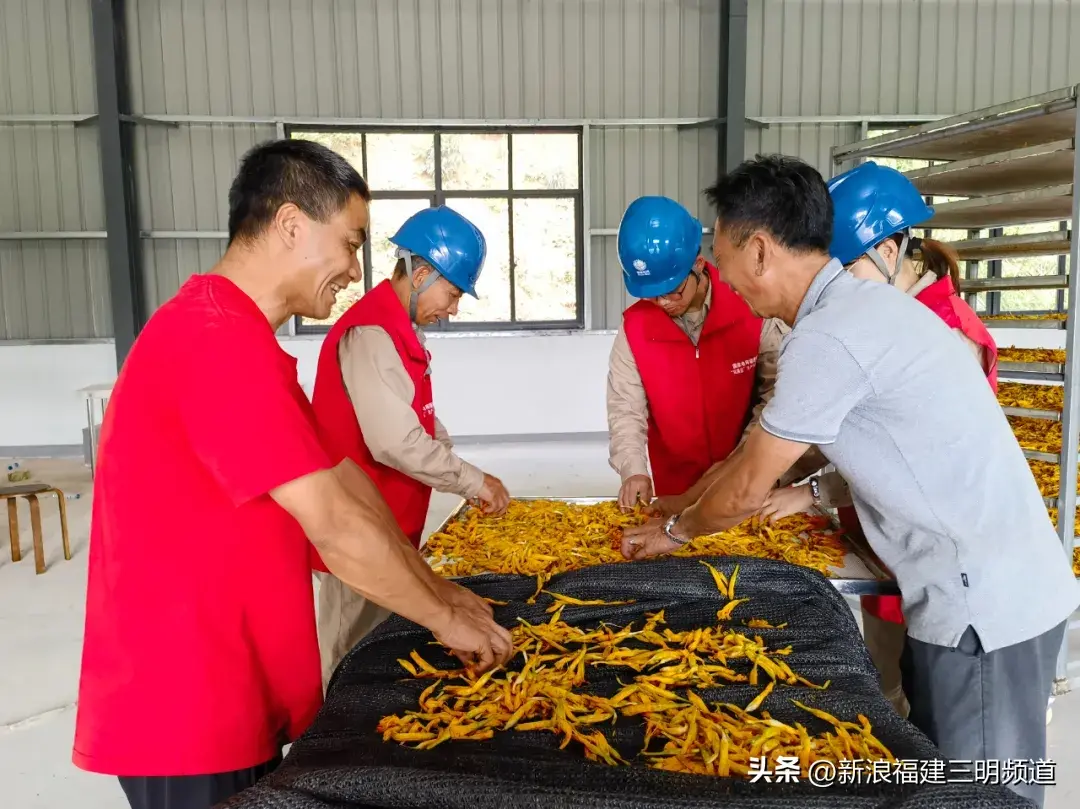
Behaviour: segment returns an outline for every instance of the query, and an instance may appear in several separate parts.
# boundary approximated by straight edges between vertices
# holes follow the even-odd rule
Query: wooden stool
[[[20,543],[17,504],[18,497],[23,497],[29,502],[35,560],[36,574],[42,574],[46,571],[38,494],[55,494],[58,501],[65,561],[71,559],[64,492],[46,484],[29,484],[4,486],[0,487],[0,499],[7,500],[8,519],[12,562],[19,562],[22,557]]]

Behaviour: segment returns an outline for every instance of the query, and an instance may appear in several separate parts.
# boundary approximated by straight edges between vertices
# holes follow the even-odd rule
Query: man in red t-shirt
[[[102,428],[91,532],[85,636],[73,760],[81,769],[118,776],[133,809],[208,808],[249,786],[278,763],[281,748],[305,730],[320,706],[322,693],[308,539],[334,575],[369,599],[428,628],[459,657],[484,669],[505,661],[511,652],[510,633],[493,622],[489,605],[475,595],[435,575],[405,538],[375,487],[352,461],[326,452],[318,436],[311,408],[296,379],[296,361],[280,348],[274,332],[296,314],[325,320],[342,288],[359,278],[357,253],[366,238],[369,192],[364,180],[344,159],[319,144],[298,140],[266,143],[246,154],[229,194],[229,248],[210,274],[194,276],[149,320],[120,372]]]

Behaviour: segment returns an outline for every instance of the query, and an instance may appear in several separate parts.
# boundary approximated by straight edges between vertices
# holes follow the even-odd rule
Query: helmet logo
[[[638,275],[643,275],[647,274],[647,265],[645,261],[641,259],[635,259],[633,262],[633,266]]]

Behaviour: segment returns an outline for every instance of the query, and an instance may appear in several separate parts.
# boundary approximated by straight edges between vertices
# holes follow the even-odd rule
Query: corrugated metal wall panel
[[[93,126],[77,127],[70,125],[0,125],[0,186],[6,190],[0,197],[0,231],[57,231],[104,230],[104,221],[97,130]]]
[[[827,177],[831,176],[831,150],[833,146],[845,144],[859,139],[860,128],[858,124],[802,124],[798,125],[776,125],[765,128],[746,127],[746,155],[779,153],[799,157],[817,168]],[[840,173],[838,168],[834,173]]]
[[[95,113],[95,99],[89,0],[0,0],[0,114]]]
[[[225,240],[209,239],[184,239],[180,240],[144,240],[142,257],[145,282],[144,292],[146,303],[151,307],[156,307],[173,296],[191,275],[209,271],[222,255],[226,244]]]
[[[339,118],[617,118],[706,117],[717,115],[722,3],[705,0],[630,0],[621,3],[581,0],[231,0],[146,0],[129,6],[129,30],[139,32],[132,56],[134,107],[141,113],[209,115],[268,115]],[[141,227],[156,230],[225,229],[227,185],[241,153],[252,144],[275,135],[272,127],[139,127],[136,142]],[[697,209],[700,189],[716,174],[716,131],[641,130],[594,130],[591,163],[601,177],[593,183],[593,227],[616,226],[625,203],[641,192],[671,193]],[[191,271],[194,246],[158,244],[145,252],[149,304],[158,306]],[[593,274],[595,327],[615,322],[625,302],[617,260],[601,263],[610,237],[596,237]],[[199,249],[199,263],[208,256],[206,242]]]
[[[227,230],[229,186],[242,156],[250,147],[275,136],[275,127],[262,125],[191,125],[174,128],[155,126],[138,127],[135,134],[135,164],[140,226],[141,230],[222,231]]]
[[[128,5],[128,24],[136,42],[131,59],[134,107],[143,113],[335,117],[440,118],[686,117],[715,114],[722,2],[701,0],[453,0],[231,0],[143,0]]]
[[[102,230],[104,226],[97,132],[93,126],[53,125],[0,125],[0,231],[28,232]],[[0,0],[0,115],[51,114],[92,114],[96,108],[88,0]],[[89,241],[0,242],[0,339],[79,338],[105,336],[109,328],[104,242]]]
[[[136,131],[135,147],[136,165],[136,184],[139,194],[140,229],[151,231],[226,231],[228,227],[228,189],[241,157],[251,147],[276,135],[274,126],[240,125],[190,125],[177,128],[141,127]],[[225,250],[225,239],[162,239],[144,240],[142,254],[146,302],[151,310],[172,296],[189,276],[209,270]]]
[[[860,2],[829,0],[763,0],[749,4],[748,29],[747,116],[900,115],[951,115],[1080,82],[1080,56],[1070,44],[1080,41],[1080,4],[1066,0],[867,0]],[[858,126],[805,125],[747,129],[747,154],[779,150],[805,158],[827,173],[830,169],[829,146],[858,138]]]
[[[749,4],[747,114],[771,116],[885,114],[953,114],[1042,92],[1077,81],[1080,59],[1069,45],[1080,35],[1080,4],[1064,0],[921,0],[867,0],[860,2],[829,0],[763,0]]]
[[[716,115],[723,3],[707,0],[148,0],[128,4],[133,106],[140,113],[392,118],[562,118],[701,117]],[[1080,81],[1080,57],[1070,45],[1080,40],[1080,5],[1066,0],[760,0],[749,4],[747,115],[951,114]],[[91,113],[95,110],[89,0],[0,0],[0,113]],[[0,197],[0,230],[103,229],[96,129],[89,127],[0,125],[0,187],[16,189]],[[273,127],[198,126],[177,128],[139,127],[136,142],[141,228],[161,230],[224,230],[227,185],[245,148],[274,134]],[[10,243],[0,246],[0,336],[86,337],[108,333],[103,243]],[[639,192],[669,192],[708,218],[699,193],[717,171],[715,131],[592,130],[592,226],[615,227],[625,203]],[[747,130],[746,152],[777,151],[800,155],[828,172],[830,147],[859,137],[857,124],[799,125]],[[192,272],[205,270],[222,249],[218,241],[153,242],[145,246],[148,302],[156,306]],[[625,302],[611,236],[592,238],[594,326],[613,327]]]
[[[97,338],[111,334],[111,324],[105,244],[103,240],[72,240],[68,241],[0,241],[0,340]]]
[[[141,0],[127,5],[133,111],[144,113],[234,116],[256,115],[387,118],[572,118],[703,117],[716,116],[723,2],[693,0],[359,0]],[[273,126],[138,126],[135,139],[139,224],[143,230],[225,230],[227,189],[240,155],[254,143],[275,136]],[[0,0],[0,113],[91,113],[95,110],[89,0]],[[0,199],[0,230],[102,230],[104,223],[96,128],[0,126],[0,185],[17,191]],[[93,337],[109,333],[104,243],[7,243],[0,254],[0,337]],[[591,163],[600,176],[594,185],[592,223],[597,227],[617,225],[623,206],[638,193],[665,191],[698,209],[701,189],[716,174],[716,132],[636,129],[594,132]],[[147,240],[144,245],[147,303],[157,307],[193,272],[205,271],[224,249],[217,240]],[[614,324],[625,302],[611,237],[595,237],[594,309],[597,328]]]
[[[128,4],[134,110],[171,114],[442,118],[696,117],[716,115],[723,2],[692,0],[226,0],[142,0]],[[1080,5],[1063,0],[923,0],[762,0],[749,4],[747,114],[758,115],[951,114],[1080,81],[1080,57],[1069,44],[1080,40]],[[0,113],[92,113],[95,109],[89,0],[0,0]],[[95,127],[0,125],[0,187],[15,189],[0,197],[0,230],[98,230],[104,227]],[[198,126],[175,129],[139,127],[136,141],[141,228],[161,230],[224,230],[227,188],[240,153],[274,133],[271,127]],[[0,334],[7,338],[101,336],[109,330],[103,243],[31,243],[0,245]],[[717,171],[715,131],[593,130],[591,224],[614,228],[626,202],[638,193],[669,192],[708,218],[698,193]],[[217,241],[153,242],[145,246],[148,303],[159,304],[192,272],[205,270],[223,249]],[[746,152],[777,151],[798,155],[829,172],[829,148],[858,137],[858,125],[799,125],[747,130]],[[592,238],[594,326],[611,327],[625,302],[611,236]]]

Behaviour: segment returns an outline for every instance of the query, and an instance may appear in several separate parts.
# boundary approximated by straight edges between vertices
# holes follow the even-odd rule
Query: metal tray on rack
[[[1004,360],[999,360],[998,367],[999,378],[1007,380],[1015,380],[1020,382],[1041,381],[1051,381],[1062,382],[1064,378],[1064,365],[1056,363],[1036,362],[1016,362]]]
[[[1072,209],[1072,184],[1064,184],[1031,190],[973,198],[936,205],[934,216],[926,222],[926,227],[950,229],[977,229],[1070,219]]]
[[[967,160],[997,153],[1072,138],[1076,130],[1077,89],[1071,85],[1064,88],[935,121],[833,148],[832,157],[836,164],[864,157],[897,157],[931,160]]]
[[[1061,412],[1057,411],[1005,406],[1001,408],[1007,416],[1012,416],[1038,419],[1058,422],[1061,421]]]
[[[833,515],[821,510],[820,514],[829,518],[834,530],[849,547],[843,567],[833,568],[833,578],[828,579],[840,593],[850,595],[881,595],[898,594],[899,590],[893,577],[888,573],[864,540],[860,540],[843,533]],[[611,501],[612,497],[567,497],[546,496],[542,497],[517,497],[513,499],[524,501],[552,500],[578,505],[592,505]],[[442,532],[451,524],[460,518],[469,505],[468,501],[462,500],[439,525],[434,533]],[[450,561],[444,557],[433,558],[425,555],[429,563],[433,565]]]
[[[1026,190],[1035,187],[1071,182],[1074,163],[1073,139],[1069,137],[1063,140],[928,167],[905,172],[905,176],[925,195],[973,197]]]
[[[950,246],[957,251],[959,259],[963,261],[982,261],[1011,258],[1068,254],[1070,247],[1070,231],[1059,231],[992,237],[980,239],[969,239],[949,242]]]
[[[981,316],[981,320],[987,328],[1010,329],[1018,328],[1023,329],[1034,329],[1065,330],[1067,326],[1066,320],[1053,318],[1031,319],[1013,319],[991,316]]]
[[[1037,450],[1022,447],[1025,458],[1032,460],[1036,460],[1056,464],[1060,462],[1060,455],[1055,453],[1049,453]]]

